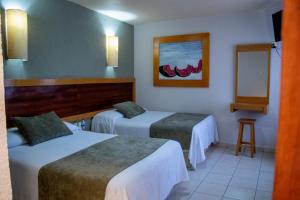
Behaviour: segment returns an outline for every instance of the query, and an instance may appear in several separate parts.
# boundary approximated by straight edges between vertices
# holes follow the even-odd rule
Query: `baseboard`
[[[257,146],[256,144],[256,150],[259,152],[264,152],[275,153],[275,149],[273,148],[261,146]],[[221,142],[215,145],[218,146],[225,148],[231,149],[235,149],[236,144],[223,143]]]

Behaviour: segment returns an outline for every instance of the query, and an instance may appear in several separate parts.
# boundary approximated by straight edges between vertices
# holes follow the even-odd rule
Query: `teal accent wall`
[[[28,15],[28,61],[12,60],[4,60],[4,75],[6,79],[50,78],[61,78],[98,77],[133,77],[134,65],[133,67],[134,53],[133,49],[134,31],[133,26],[128,24],[103,15],[73,3],[63,0],[1,0],[2,9],[15,8],[21,8],[27,11]],[[115,35],[119,37],[119,68],[106,67],[106,31],[115,32]],[[4,36],[3,46],[5,52],[5,38]],[[4,30],[4,24],[1,29]]]

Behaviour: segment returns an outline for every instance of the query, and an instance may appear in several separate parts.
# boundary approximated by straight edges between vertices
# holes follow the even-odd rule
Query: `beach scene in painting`
[[[202,80],[202,41],[193,41],[191,42],[187,42],[165,43],[161,43],[159,49],[159,79],[162,80]]]

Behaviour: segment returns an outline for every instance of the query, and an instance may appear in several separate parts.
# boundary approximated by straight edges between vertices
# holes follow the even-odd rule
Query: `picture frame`
[[[197,33],[195,34],[177,35],[173,36],[155,37],[153,40],[153,82],[154,86],[171,87],[209,87],[209,60],[210,38],[210,33]]]

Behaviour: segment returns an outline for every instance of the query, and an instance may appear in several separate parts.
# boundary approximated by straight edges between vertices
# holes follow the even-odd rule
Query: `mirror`
[[[252,107],[266,107],[269,102],[269,91],[270,69],[270,62],[271,44],[255,44],[253,45],[238,45],[236,49],[236,68],[235,97],[235,102],[233,105],[237,104],[240,106],[244,104],[245,110],[258,110]],[[257,109],[260,111],[266,109]]]
[[[268,52],[264,51],[260,51],[256,52],[238,52],[238,80],[239,78],[237,89],[237,96],[265,97],[269,94],[267,94],[268,70]]]

